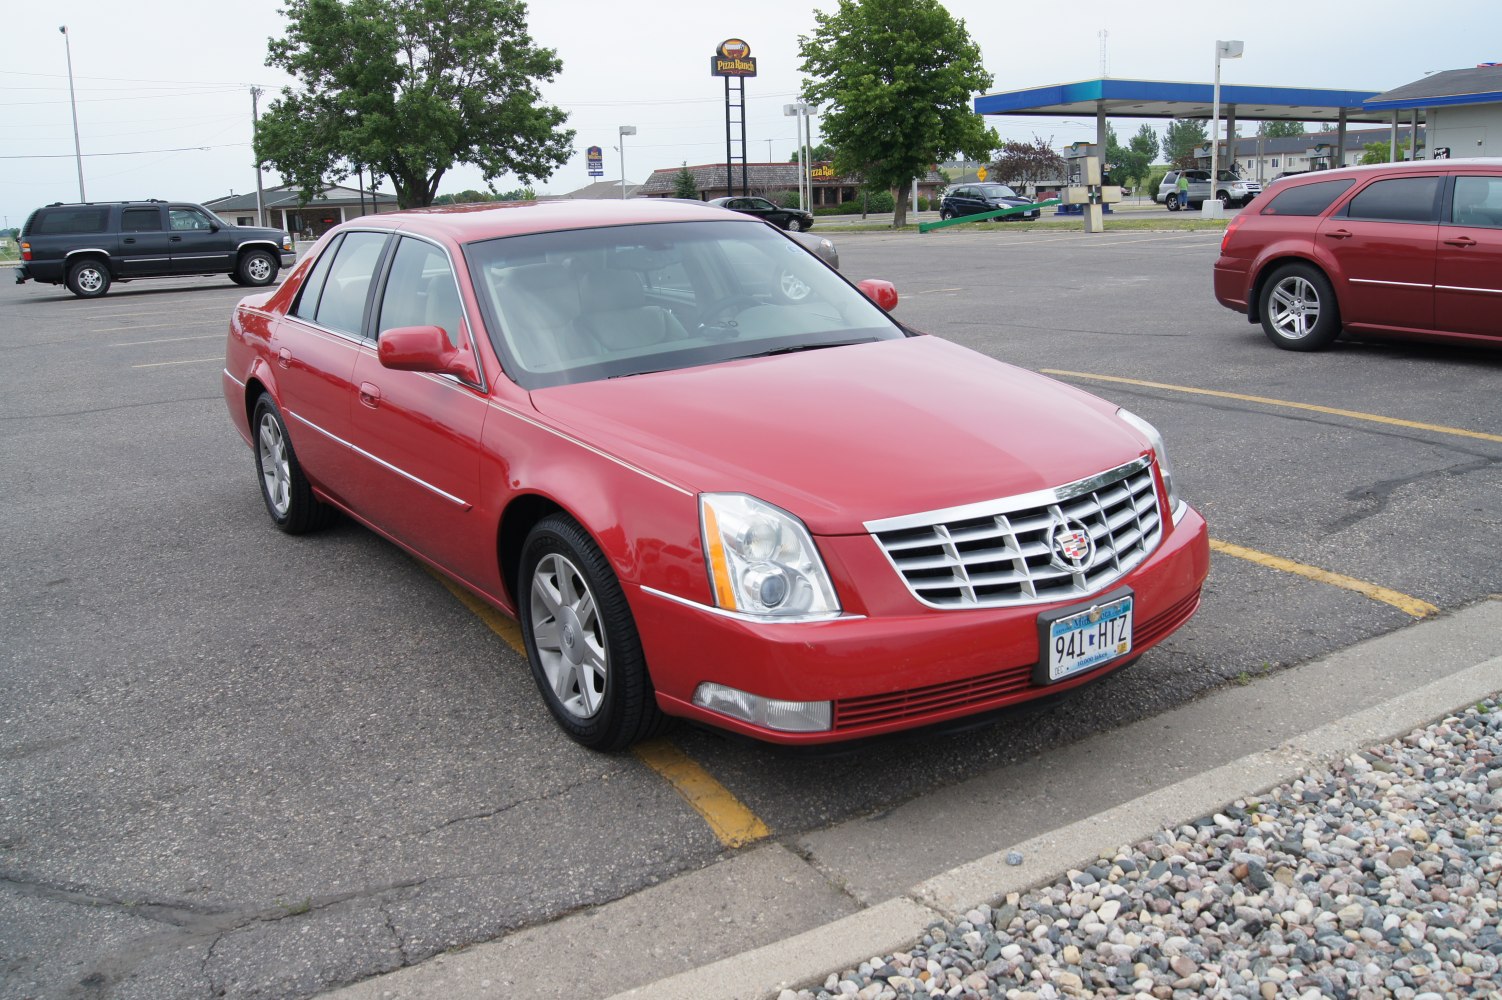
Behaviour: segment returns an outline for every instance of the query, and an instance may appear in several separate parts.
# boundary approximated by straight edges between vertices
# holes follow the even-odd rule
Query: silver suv
[[[1166,206],[1171,211],[1177,211],[1183,208],[1197,208],[1210,197],[1209,171],[1194,169],[1181,172],[1189,178],[1187,204],[1183,203],[1177,186],[1181,171],[1171,170],[1165,176],[1154,196],[1155,201]],[[1263,189],[1258,181],[1245,180],[1228,170],[1222,170],[1218,172],[1219,181],[1216,186],[1215,196],[1226,206],[1242,207],[1254,199]]]

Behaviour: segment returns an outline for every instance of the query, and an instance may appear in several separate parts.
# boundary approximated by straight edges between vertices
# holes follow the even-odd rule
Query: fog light
[[[770,729],[788,732],[813,732],[828,731],[831,727],[832,705],[827,701],[803,702],[766,698],[715,683],[700,683],[691,700],[697,706]]]

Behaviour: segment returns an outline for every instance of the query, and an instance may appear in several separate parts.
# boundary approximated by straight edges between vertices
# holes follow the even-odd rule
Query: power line
[[[243,146],[250,146],[250,142],[241,142],[203,146],[181,147],[149,150],[121,151],[81,154],[86,157],[106,157],[140,155],[186,151],[207,151],[213,149]],[[23,155],[8,155],[0,156],[0,160],[15,160],[65,158],[73,158],[76,154],[27,154]]]

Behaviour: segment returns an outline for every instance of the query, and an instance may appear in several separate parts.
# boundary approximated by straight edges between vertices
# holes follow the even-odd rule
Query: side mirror
[[[870,299],[884,311],[889,312],[895,309],[898,304],[899,297],[894,285],[889,281],[878,279],[866,279],[858,282],[857,287]]]
[[[461,339],[462,348],[454,348],[442,326],[414,326],[394,328],[382,332],[378,338],[378,358],[383,367],[390,369],[453,375],[473,384],[479,383],[478,373],[466,340]]]

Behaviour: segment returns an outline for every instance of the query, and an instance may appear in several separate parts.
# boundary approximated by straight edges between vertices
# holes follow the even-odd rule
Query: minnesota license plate
[[[1095,604],[1084,610],[1067,612],[1062,616],[1040,622],[1040,631],[1046,650],[1042,666],[1046,666],[1046,674],[1038,679],[1048,684],[1091,669],[1128,654],[1132,650],[1133,596],[1129,593],[1121,597],[1112,596],[1107,602]]]

